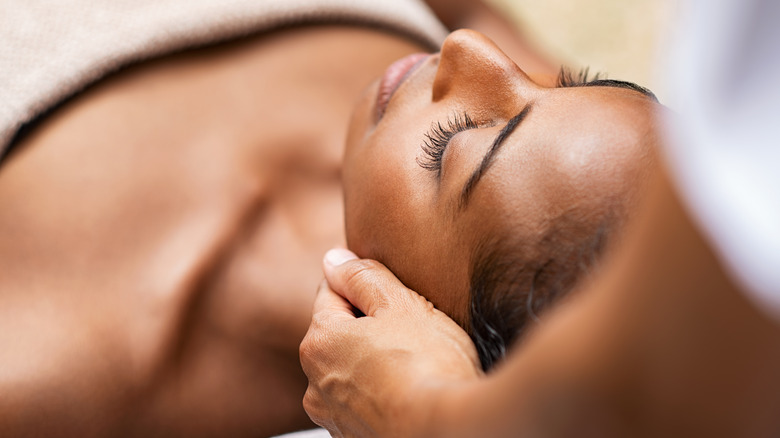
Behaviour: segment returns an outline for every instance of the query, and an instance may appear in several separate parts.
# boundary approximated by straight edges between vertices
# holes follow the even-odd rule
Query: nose
[[[508,104],[514,107],[527,102],[534,84],[522,70],[487,37],[478,32],[464,29],[451,33],[444,42],[441,49],[438,69],[434,80],[432,97],[434,102],[452,98],[462,101],[467,100],[469,104],[486,105],[497,107]]]

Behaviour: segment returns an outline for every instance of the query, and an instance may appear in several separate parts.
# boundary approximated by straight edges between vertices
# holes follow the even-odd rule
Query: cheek
[[[357,145],[349,151],[345,159],[344,179],[347,242],[351,249],[363,257],[379,258],[388,253],[388,248],[405,248],[405,237],[416,234],[416,220],[420,218],[419,212],[415,187],[412,181],[414,177],[405,165],[407,159],[403,153],[403,148],[394,148],[385,144],[377,144],[375,139],[369,139],[366,143]],[[388,142],[393,140],[386,137],[380,137]]]
[[[346,227],[348,247],[358,255],[375,259],[385,264],[404,284],[422,294],[441,310],[461,322],[465,321],[468,295],[468,251],[459,245],[458,236],[451,221],[442,221],[426,196],[431,196],[414,183],[417,174],[426,175],[419,171],[415,174],[407,173],[404,163],[382,154],[373,154],[368,149],[350,155],[344,177],[345,185]]]
[[[467,288],[467,266],[453,265],[450,257],[467,251],[456,251],[453,242],[457,240],[451,229],[452,223],[443,219],[434,207],[436,188],[432,175],[417,164],[422,138],[430,123],[425,116],[416,113],[414,120],[387,117],[375,132],[367,134],[353,124],[345,158],[343,177],[345,197],[345,213],[347,244],[357,255],[378,260],[387,266],[408,286],[423,294],[439,308],[462,322],[465,315]],[[468,257],[456,257],[457,261],[464,262]]]

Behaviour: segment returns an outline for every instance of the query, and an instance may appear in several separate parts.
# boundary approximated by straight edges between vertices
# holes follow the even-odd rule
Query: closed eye
[[[416,160],[419,165],[426,170],[437,172],[437,177],[441,176],[442,157],[449,143],[454,136],[459,133],[467,130],[479,128],[479,126],[465,111],[461,114],[454,114],[446,120],[445,124],[438,122],[433,123],[430,130],[425,135],[425,140],[421,146],[423,155]]]

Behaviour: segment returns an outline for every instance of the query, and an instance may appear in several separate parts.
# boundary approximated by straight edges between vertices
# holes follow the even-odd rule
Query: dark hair
[[[538,321],[538,315],[570,291],[581,278],[593,267],[603,250],[613,225],[611,220],[605,220],[596,228],[595,232],[583,233],[580,227],[568,227],[562,224],[550,230],[537,248],[525,248],[522,243],[507,239],[482,241],[474,253],[470,282],[470,318],[466,329],[477,348],[483,370],[487,371],[506,355],[507,351],[529,328],[531,323]],[[572,224],[571,220],[558,222]]]

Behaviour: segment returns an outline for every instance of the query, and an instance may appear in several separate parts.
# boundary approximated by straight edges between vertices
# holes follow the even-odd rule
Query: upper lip
[[[377,120],[381,119],[387,108],[395,93],[407,79],[413,75],[431,56],[430,54],[417,53],[400,59],[390,66],[380,81],[377,100],[376,102]],[[404,71],[399,79],[394,73],[392,68],[400,69]],[[409,61],[414,61],[412,65],[408,65]]]

